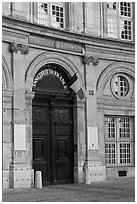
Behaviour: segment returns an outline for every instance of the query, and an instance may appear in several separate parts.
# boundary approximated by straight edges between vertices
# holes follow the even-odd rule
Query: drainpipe
[[[87,85],[86,70],[86,65],[84,62],[84,74],[85,90],[86,93],[85,98],[85,160],[83,168],[85,175],[85,184],[88,184],[89,183],[88,174],[88,138],[87,123]],[[85,2],[83,2],[83,32],[85,35],[85,27],[86,29],[85,20]],[[86,51],[85,44],[83,50],[83,56],[85,53],[85,49]]]

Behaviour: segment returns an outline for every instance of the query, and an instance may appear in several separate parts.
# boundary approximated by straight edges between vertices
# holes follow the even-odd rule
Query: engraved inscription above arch
[[[44,68],[38,72],[34,78],[33,83],[33,90],[39,89],[40,90],[59,91],[68,89],[67,88],[67,83],[63,75],[64,74],[61,74],[58,70],[56,65],[49,64],[49,65],[44,66]]]

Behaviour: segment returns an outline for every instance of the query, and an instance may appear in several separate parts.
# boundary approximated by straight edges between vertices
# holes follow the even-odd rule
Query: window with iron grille
[[[105,161],[107,166],[129,166],[133,165],[133,161],[134,157],[133,158],[134,147],[134,143],[133,130],[134,126],[133,125],[134,119],[133,117],[123,116],[105,116]]]
[[[132,6],[132,2],[107,2],[106,14],[107,30],[107,36],[111,38],[121,39],[126,40],[133,40],[133,29]]]

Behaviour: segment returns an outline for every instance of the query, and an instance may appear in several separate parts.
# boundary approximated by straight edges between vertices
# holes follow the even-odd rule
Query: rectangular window
[[[63,6],[53,5],[52,6],[52,25],[54,26],[55,23],[57,26],[57,27],[64,28],[64,10]]]
[[[56,28],[65,28],[65,3],[61,2],[51,3],[43,2],[39,2],[37,5],[38,21],[38,23],[44,25],[48,26],[52,26]]]
[[[131,16],[131,3],[127,2],[120,2],[120,12],[122,16],[132,17]]]
[[[47,25],[48,23],[48,17],[49,11],[48,4],[46,3],[39,2],[38,5],[38,23],[41,24]]]
[[[118,166],[133,165],[133,150],[134,146],[133,127],[133,117],[123,116],[105,116],[105,157],[106,165],[109,166]]]
[[[115,138],[115,118],[113,117],[106,117],[105,120],[105,125],[106,123],[105,129],[106,133],[106,137],[111,138]]]
[[[120,26],[124,28],[121,30],[121,39],[131,40],[132,38],[132,23],[130,19],[130,21],[128,20],[125,20],[121,21],[122,26]]]
[[[120,164],[130,164],[131,160],[131,147],[130,143],[121,143],[119,144],[120,156]]]
[[[108,2],[104,5],[106,5],[104,12],[106,12],[106,24],[107,30],[106,28],[107,36],[108,37],[118,39],[129,40],[133,40],[133,30],[132,7],[132,3],[130,2]]]
[[[105,145],[105,152],[106,158],[105,156],[106,164],[109,164],[114,165],[116,161],[115,159],[116,153],[116,145],[117,144],[113,143],[108,144],[110,143],[106,144]]]

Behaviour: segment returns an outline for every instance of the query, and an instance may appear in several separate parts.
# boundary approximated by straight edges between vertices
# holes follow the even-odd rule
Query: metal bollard
[[[42,186],[42,176],[41,171],[36,171],[35,174],[35,188],[40,188],[41,190]]]

